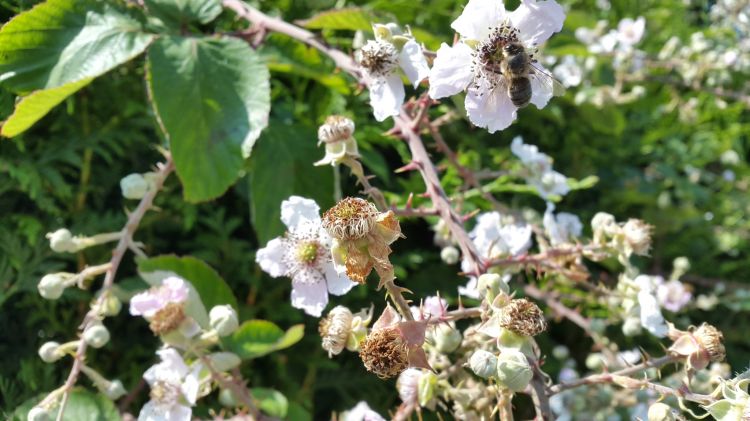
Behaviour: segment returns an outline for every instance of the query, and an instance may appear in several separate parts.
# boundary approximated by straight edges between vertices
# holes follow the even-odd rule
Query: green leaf
[[[323,210],[333,205],[333,171],[330,166],[315,167],[311,164],[325,156],[324,149],[316,146],[317,135],[314,129],[306,126],[285,125],[273,121],[269,128],[261,137],[251,159],[250,188],[252,221],[260,242],[264,243],[276,236],[283,234],[285,228],[280,219],[280,206],[282,201],[295,194],[314,199]]]
[[[177,172],[183,184],[185,200],[193,202],[204,201],[220,196],[240,177],[245,157],[249,155],[255,141],[267,124],[270,102],[269,72],[256,53],[242,40],[231,38],[201,38],[165,37],[160,39],[148,50],[148,81],[152,102],[170,144]]]
[[[206,309],[210,310],[213,306],[227,304],[231,305],[238,310],[237,301],[228,285],[214,269],[204,262],[191,256],[180,257],[172,255],[164,255],[138,261],[138,269],[141,274],[155,272],[171,272],[189,281],[197,291]]]
[[[286,417],[289,405],[287,399],[283,394],[276,390],[267,388],[251,388],[250,392],[252,396],[258,403],[258,408],[262,410],[265,413],[272,416],[280,418]]]
[[[117,409],[111,400],[100,394],[96,394],[82,389],[74,389],[70,394],[63,418],[63,421],[119,421],[121,418]],[[40,395],[25,402],[17,408],[9,419],[9,421],[26,421],[28,412],[43,399],[45,395]],[[54,419],[57,414],[54,409],[51,414],[50,418]]]
[[[372,14],[364,9],[354,7],[352,8],[345,8],[322,12],[315,15],[308,19],[296,22],[309,29],[353,30],[359,30],[372,31],[372,24],[376,19]]]
[[[290,347],[303,338],[304,334],[304,325],[301,324],[293,326],[285,332],[272,322],[263,320],[251,320],[243,323],[236,332],[224,339],[225,349],[234,353],[244,359],[250,359],[259,357],[278,350]]]
[[[25,131],[66,98],[91,82],[94,78],[87,78],[58,87],[49,89],[35,91],[21,99],[21,101],[17,104],[13,113],[3,124],[0,130],[0,135],[8,137],[13,137]]]
[[[58,87],[100,75],[140,54],[153,39],[155,35],[143,33],[141,23],[122,9],[112,3],[89,0],[49,0],[15,17],[0,30],[0,82],[15,92],[27,93],[34,90]]]
[[[145,4],[151,15],[159,19],[163,22],[175,28],[179,28],[186,23],[197,22],[201,24],[206,24],[214,20],[222,11],[222,6],[220,0],[145,0]]]

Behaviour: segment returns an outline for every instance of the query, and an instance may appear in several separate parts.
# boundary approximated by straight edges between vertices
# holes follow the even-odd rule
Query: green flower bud
[[[442,261],[448,265],[452,265],[456,264],[459,260],[460,254],[457,248],[453,246],[447,246],[442,249],[440,255]]]
[[[121,381],[119,380],[112,380],[107,386],[106,390],[101,390],[108,398],[112,400],[116,400],[123,396],[127,393]]]
[[[241,364],[241,360],[236,354],[229,352],[217,352],[209,355],[207,357],[211,363],[212,367],[219,372],[225,372],[237,367]]]
[[[435,326],[434,331],[432,334],[435,347],[439,352],[446,354],[452,352],[458,348],[462,341],[462,335],[456,328],[448,324],[441,323]]]
[[[236,311],[229,305],[219,305],[212,308],[209,313],[210,325],[222,337],[230,335],[239,327],[238,317]]]
[[[120,311],[122,307],[122,303],[121,300],[112,294],[108,294],[103,301],[100,311],[105,316],[116,316]]]
[[[479,276],[477,286],[479,293],[482,297],[488,296],[490,300],[494,300],[494,298],[501,293],[509,296],[510,290],[508,285],[501,275],[494,273],[487,273]]]
[[[556,359],[560,360],[564,360],[568,358],[570,354],[569,350],[566,346],[562,345],[556,345],[552,350],[552,354]]]
[[[649,408],[648,413],[648,421],[675,421],[676,419],[674,414],[669,406],[660,402],[652,404]]]
[[[420,377],[418,381],[418,397],[419,405],[423,407],[427,406],[429,402],[433,399],[436,393],[436,389],[438,380],[437,376],[431,371],[424,371]]]
[[[496,375],[498,358],[495,355],[487,351],[479,349],[475,351],[470,358],[469,362],[469,366],[474,373],[478,376],[487,379]]]
[[[48,411],[40,407],[33,407],[29,412],[27,416],[27,421],[50,421],[50,415]]]
[[[86,343],[94,348],[100,348],[104,346],[110,339],[110,333],[104,325],[100,323],[97,323],[93,325],[86,328],[82,335],[83,339]]]
[[[44,298],[50,300],[55,300],[60,298],[66,287],[65,281],[70,278],[70,274],[62,273],[46,274],[39,282],[38,287],[39,294]]]
[[[120,184],[123,197],[127,199],[139,200],[143,198],[148,190],[149,184],[142,174],[134,173],[128,175],[121,179]]]
[[[44,362],[48,363],[52,363],[60,359],[64,354],[60,350],[60,344],[56,342],[51,341],[45,343],[39,348],[38,353],[40,357]]]
[[[219,396],[219,401],[224,407],[232,408],[236,407],[240,405],[239,401],[234,393],[229,389],[221,389]]]
[[[604,364],[602,355],[599,353],[592,353],[587,356],[585,363],[587,368],[593,371],[598,371],[603,368]]]
[[[79,248],[73,238],[72,234],[68,229],[63,228],[51,233],[46,234],[46,238],[48,238],[50,242],[50,247],[54,252],[61,253],[66,253],[64,252],[72,253],[76,252]]]
[[[518,392],[524,390],[530,382],[533,376],[533,372],[525,355],[521,352],[515,349],[510,348],[508,349],[503,349],[497,359],[497,377],[498,383],[511,390]]]

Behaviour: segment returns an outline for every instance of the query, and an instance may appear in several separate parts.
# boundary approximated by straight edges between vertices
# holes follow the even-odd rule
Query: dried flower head
[[[712,325],[704,323],[702,325],[688,332],[677,330],[670,324],[669,337],[675,341],[669,349],[670,352],[682,356],[687,357],[687,365],[689,370],[699,370],[708,366],[710,362],[719,362],[724,360],[726,356],[722,333]]]
[[[547,324],[542,310],[534,303],[525,299],[514,299],[501,309],[499,320],[500,326],[520,335],[529,336],[534,336],[546,330]]]
[[[318,134],[319,143],[331,143],[343,141],[352,137],[355,129],[355,125],[353,121],[345,116],[336,115],[332,115],[327,117],[324,124],[319,127]]]
[[[360,350],[359,354],[367,370],[376,374],[381,378],[390,378],[402,372],[408,367],[414,367],[432,369],[428,363],[426,354],[422,347],[425,340],[426,321],[402,321],[398,313],[392,307],[387,306],[383,313],[374,324],[371,332],[360,344]]]
[[[169,303],[160,310],[156,312],[149,322],[149,327],[155,335],[161,335],[175,330],[186,320],[186,316],[184,312],[184,303]]]
[[[638,219],[630,219],[623,225],[622,229],[625,241],[626,249],[627,254],[633,253],[639,255],[648,255],[651,244],[651,234],[654,227]]]
[[[353,136],[355,126],[353,121],[348,118],[341,116],[334,115],[328,117],[325,123],[319,127],[318,134],[319,144],[325,143],[325,156],[320,160],[313,164],[317,166],[330,164],[333,165],[345,164],[350,165],[356,165],[352,161],[359,158],[357,143]]]
[[[323,225],[326,230],[333,238],[341,240],[356,240],[364,237],[372,231],[379,213],[376,207],[371,203],[361,198],[347,197],[339,202],[332,208],[325,212],[323,216]]]
[[[335,306],[328,314],[325,318],[321,319],[319,326],[319,331],[322,341],[322,349],[328,351],[329,357],[340,354],[347,344],[348,338],[352,328],[353,315],[349,309],[343,306]]]
[[[393,327],[372,331],[360,344],[360,356],[367,370],[374,373],[379,377],[383,379],[390,378],[399,374],[409,366],[408,347],[398,329]]]
[[[395,46],[390,42],[379,40],[369,40],[361,49],[359,53],[359,63],[370,75],[377,76],[387,76],[398,67],[399,59],[399,52]]]

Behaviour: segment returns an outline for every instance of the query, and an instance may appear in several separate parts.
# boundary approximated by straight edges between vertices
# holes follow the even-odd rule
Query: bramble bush
[[[2,1],[0,39],[0,307],[0,409],[7,420],[308,420],[455,419],[626,420],[750,419],[748,350],[744,329],[750,304],[748,252],[750,248],[748,138],[750,131],[750,1],[508,0],[431,1],[51,0],[36,2]]]

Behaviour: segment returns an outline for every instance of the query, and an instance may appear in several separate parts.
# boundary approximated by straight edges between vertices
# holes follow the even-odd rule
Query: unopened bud
[[[425,371],[420,377],[418,383],[418,399],[419,405],[423,407],[427,406],[430,402],[435,397],[437,388],[438,378],[436,374],[431,371]]]
[[[343,306],[335,306],[328,314],[325,318],[321,319],[319,326],[319,332],[322,340],[321,344],[323,349],[328,351],[329,357],[340,354],[347,344],[352,327],[353,315],[349,309]]]
[[[484,297],[490,291],[492,299],[501,293],[505,295],[509,295],[510,290],[508,285],[501,275],[493,273],[487,273],[479,276],[477,286],[480,296]]]
[[[102,323],[97,323],[85,329],[82,336],[86,343],[94,348],[100,348],[110,341],[110,334],[108,330]]]
[[[28,412],[27,419],[29,421],[48,421],[51,419],[48,411],[43,408],[39,407],[34,407]]]
[[[69,274],[59,273],[45,275],[39,282],[38,287],[39,294],[44,298],[50,300],[55,300],[60,298],[66,288],[65,281],[69,278]]]
[[[237,367],[241,364],[241,360],[236,354],[229,352],[216,352],[211,354],[207,357],[211,364],[214,369],[219,372],[225,372]]]
[[[599,353],[592,353],[587,356],[585,362],[585,366],[589,369],[593,371],[598,371],[604,367],[604,363],[602,355]]]
[[[72,233],[68,229],[62,228],[52,233],[48,233],[46,236],[50,242],[50,247],[54,252],[61,253],[67,252],[69,253],[73,253],[77,251],[78,247],[76,243],[73,238]]]
[[[498,383],[503,385],[509,389],[517,392],[522,391],[528,386],[533,376],[533,372],[529,363],[525,355],[518,350],[509,348],[502,350],[497,360],[497,377]]]
[[[114,380],[108,383],[107,389],[102,391],[108,398],[112,400],[116,400],[123,396],[127,393],[121,381],[119,380]]]
[[[214,307],[209,311],[210,326],[222,337],[230,335],[239,328],[239,323],[236,311],[229,305],[219,305]]]
[[[497,371],[497,357],[493,354],[487,351],[479,349],[474,352],[470,358],[469,362],[469,366],[474,373],[481,378],[488,379],[495,376]]]
[[[122,303],[121,300],[112,294],[107,294],[103,301],[100,310],[103,316],[116,316],[120,311],[122,307]]]
[[[674,259],[673,264],[673,271],[670,277],[673,279],[678,279],[690,270],[691,265],[689,259],[686,257],[682,256]]]
[[[441,260],[445,263],[449,265],[453,265],[457,263],[459,259],[460,254],[457,248],[453,246],[447,246],[442,249],[440,254]]]
[[[40,357],[43,361],[48,363],[52,363],[60,359],[64,354],[60,350],[60,344],[56,342],[51,341],[43,344],[39,349],[38,353]]]
[[[222,389],[219,393],[219,402],[224,406],[229,408],[233,408],[239,406],[240,404],[239,400],[234,393],[229,389]]]
[[[434,332],[432,332],[432,337],[434,341],[435,348],[440,352],[446,354],[452,352],[458,348],[462,341],[462,335],[457,329],[448,324],[442,323],[434,326]]]
[[[623,323],[622,330],[624,335],[630,337],[640,334],[642,331],[642,326],[640,318],[641,317],[635,316],[631,317],[627,317]]]
[[[552,354],[555,358],[559,360],[563,360],[567,359],[570,355],[570,351],[569,350],[566,346],[562,345],[556,345],[552,350]]]
[[[139,200],[143,198],[148,190],[149,184],[142,174],[136,173],[128,175],[121,179],[120,184],[123,197],[127,199]]]
[[[669,406],[660,402],[658,402],[651,405],[648,410],[648,421],[675,421],[676,419],[674,414]]]

